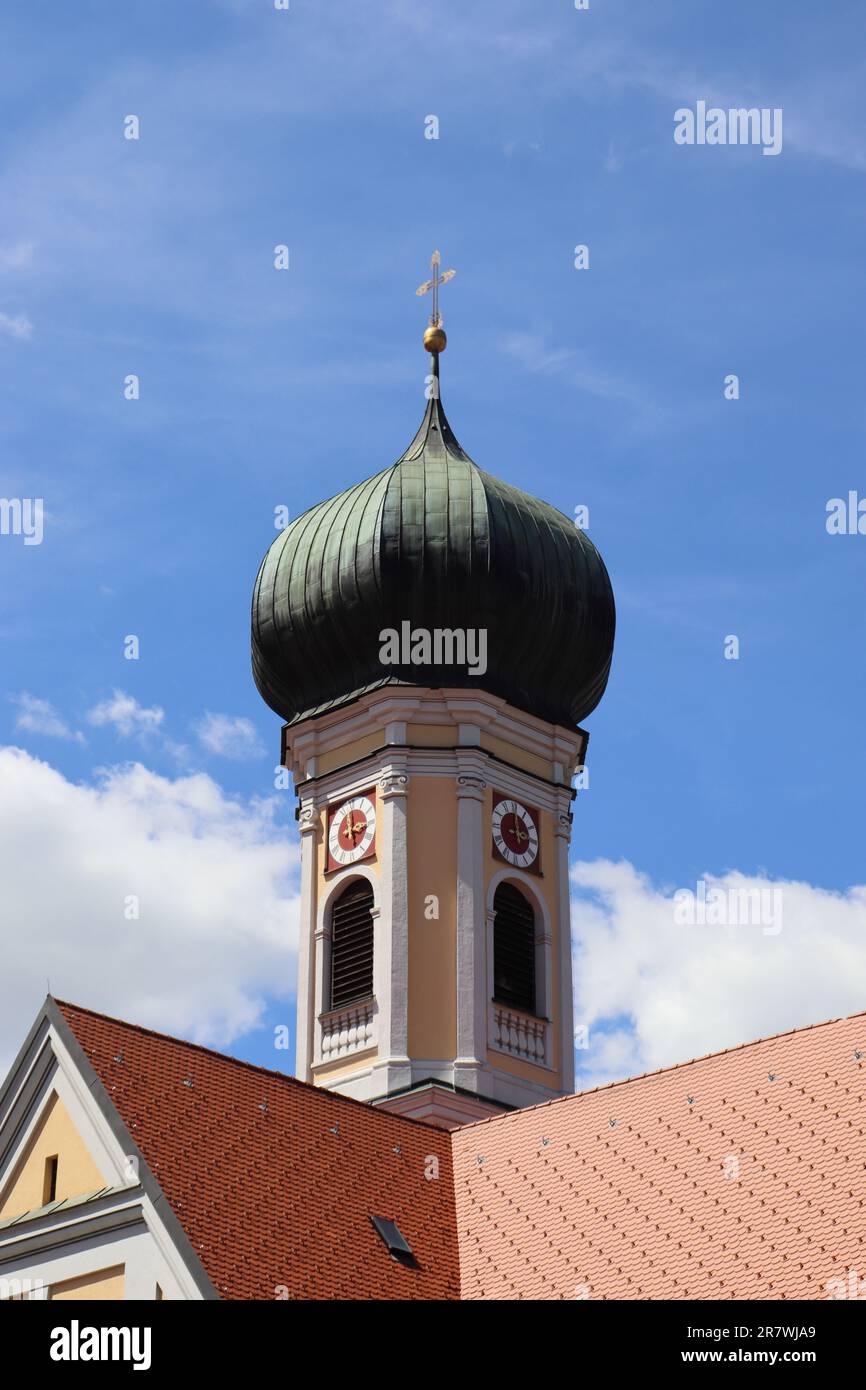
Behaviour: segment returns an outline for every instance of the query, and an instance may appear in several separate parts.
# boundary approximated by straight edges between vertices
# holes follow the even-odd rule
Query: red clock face
[[[491,826],[494,854],[513,866],[539,873],[539,847],[538,812],[513,798],[501,796],[494,792]]]
[[[330,870],[337,870],[371,855],[375,848],[376,815],[373,791],[350,798],[332,810],[329,817],[328,840],[328,866]]]
[[[502,839],[515,856],[522,854],[525,850],[528,836],[524,821],[514,812],[507,812],[502,818],[500,823]]]

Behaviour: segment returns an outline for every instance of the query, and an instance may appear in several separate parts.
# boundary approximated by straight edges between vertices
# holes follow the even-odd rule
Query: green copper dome
[[[481,470],[464,452],[451,430],[437,395],[431,399],[416,437],[396,464],[298,516],[274,541],[261,564],[252,600],[253,676],[263,699],[290,724],[388,685],[464,688],[492,693],[545,720],[573,727],[598,704],[608,680],[615,629],[614,598],[605,565],[592,542],[562,512]]]

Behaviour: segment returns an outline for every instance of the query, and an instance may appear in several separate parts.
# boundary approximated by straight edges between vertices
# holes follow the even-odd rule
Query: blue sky
[[[618,641],[608,695],[589,720],[591,789],[577,800],[573,854],[582,863],[625,861],[650,895],[729,872],[808,886],[802,937],[775,991],[730,975],[749,1011],[702,1033],[699,1016],[726,1013],[707,962],[690,965],[687,1047],[696,1050],[866,1006],[862,953],[863,848],[864,537],[826,534],[827,500],[865,487],[863,375],[865,156],[863,6],[766,3],[556,3],[315,3],[130,1],[7,11],[0,53],[0,453],[3,497],[44,497],[44,543],[0,536],[1,740],[42,763],[32,846],[7,853],[6,950],[10,1048],[36,1010],[49,974],[56,994],[192,1034],[272,1066],[271,1027],[294,1012],[279,968],[279,904],[294,894],[292,797],[272,792],[280,724],[262,704],[249,677],[249,598],[278,504],[293,514],[393,461],[412,437],[423,409],[423,305],[413,296],[435,245],[459,275],[442,293],[449,346],[442,365],[444,403],[460,441],[481,466],[571,512],[584,503],[618,598]],[[190,895],[214,824],[223,848],[252,836],[222,943],[243,937],[243,892],[257,854],[272,855],[272,897],[248,906],[269,920],[261,975],[244,975],[246,951],[209,950],[206,926],[179,950],[166,1008],[155,980],[134,982],[153,957],[174,961],[164,923],[115,955],[111,925],[88,926],[92,885],[69,867],[61,806],[77,792],[110,816],[114,794],[129,808],[130,865],[182,804]],[[677,147],[673,112],[696,103],[783,108],[784,149],[772,159],[755,147]],[[637,1065],[668,1055],[672,1039],[652,1048],[638,998],[621,998],[597,1022],[642,1038]],[[852,907],[841,947],[820,936],[823,902]],[[1,823],[21,827],[30,782],[8,778]],[[607,911],[601,951],[620,941],[621,916],[592,882],[589,911]],[[839,967],[812,996],[815,943]],[[202,976],[237,968],[236,994],[201,988]],[[590,246],[590,269],[573,269],[575,244]],[[140,376],[140,400],[123,399],[126,374]],[[290,270],[272,268],[277,243],[290,247]],[[740,400],[724,400],[726,374],[740,376]],[[140,637],[140,660],[124,660],[125,635]],[[140,140],[122,138],[127,114],[140,117]],[[740,638],[740,660],[723,659],[727,634]],[[428,115],[439,117],[439,140],[423,138]],[[133,761],[152,779],[130,781]]]

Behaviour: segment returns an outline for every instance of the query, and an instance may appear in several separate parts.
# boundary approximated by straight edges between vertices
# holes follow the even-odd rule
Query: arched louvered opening
[[[335,1009],[373,994],[374,926],[372,912],[374,901],[372,889],[366,880],[359,880],[349,885],[334,903],[331,914],[331,1008]]]
[[[536,1013],[535,913],[532,906],[525,896],[511,883],[504,882],[496,889],[494,900],[493,952],[494,956],[494,999],[530,1013]]]

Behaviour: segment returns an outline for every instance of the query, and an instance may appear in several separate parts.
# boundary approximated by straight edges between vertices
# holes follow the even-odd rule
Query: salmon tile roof
[[[861,1014],[759,1041],[658,1072],[467,1126],[452,1133],[463,1298],[471,1299],[826,1299],[831,1281],[866,1272],[866,1015]]]
[[[291,1299],[452,1299],[460,1296],[449,1136],[442,1130],[318,1089],[286,1076],[68,1004],[55,1001],[153,1172],[219,1294],[228,1299],[274,1300],[283,1286]],[[394,1261],[369,1219],[374,1215],[394,1220],[414,1251],[417,1269]]]

